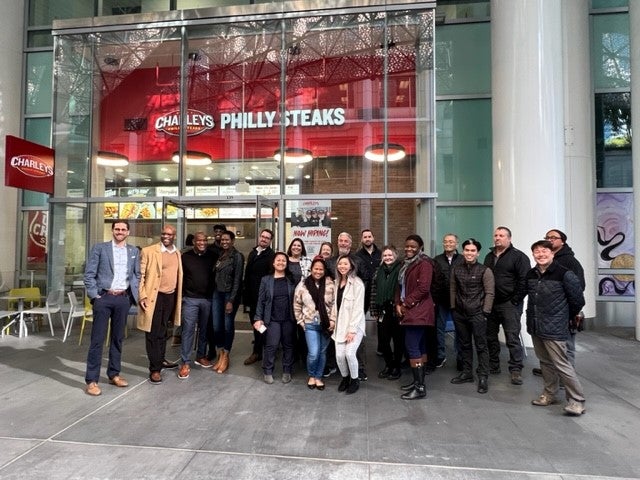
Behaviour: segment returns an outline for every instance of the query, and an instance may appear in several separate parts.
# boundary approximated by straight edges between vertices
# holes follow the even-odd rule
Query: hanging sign
[[[54,160],[55,150],[14,136],[7,135],[5,153],[5,186],[9,186],[51,194],[54,194]]]

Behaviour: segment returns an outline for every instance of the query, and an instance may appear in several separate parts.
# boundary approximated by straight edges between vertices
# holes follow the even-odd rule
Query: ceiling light
[[[287,147],[284,151],[284,155],[285,163],[294,164],[302,164],[311,162],[313,159],[312,152],[308,149],[293,147]],[[280,162],[282,158],[280,148],[274,152],[273,159]]]
[[[114,152],[102,151],[98,151],[96,159],[96,163],[101,166],[120,167],[128,165],[129,161],[127,156],[119,153]]]
[[[364,157],[372,161],[381,162],[385,160],[385,144],[381,143],[377,144],[371,145],[365,149]],[[405,149],[401,144],[389,143],[387,146],[387,161],[391,162],[403,159],[406,155]]]
[[[203,166],[208,165],[212,163],[212,159],[209,154],[197,151],[189,150],[185,152],[186,158],[186,164],[192,166]],[[172,162],[179,163],[180,159],[179,152],[174,152],[172,156]]]

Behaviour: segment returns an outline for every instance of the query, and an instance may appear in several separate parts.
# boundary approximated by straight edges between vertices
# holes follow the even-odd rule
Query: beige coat
[[[162,265],[161,242],[142,249],[140,260],[140,277],[137,328],[146,332],[150,332],[151,328],[153,315],[158,294],[158,290],[162,271]],[[181,316],[183,274],[180,250],[177,251],[179,260],[178,267],[178,274],[176,294],[176,303],[173,320],[174,325],[179,327]],[[140,300],[147,300],[147,309],[143,311],[140,305]]]

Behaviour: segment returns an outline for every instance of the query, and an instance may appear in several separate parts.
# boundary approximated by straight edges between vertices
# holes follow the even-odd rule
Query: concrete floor
[[[579,418],[563,416],[562,405],[535,408],[529,402],[541,392],[541,380],[530,373],[538,361],[529,349],[522,386],[511,386],[505,362],[502,375],[490,377],[489,394],[479,395],[474,384],[452,385],[448,381],[456,374],[453,361],[427,378],[428,398],[420,401],[401,401],[399,385],[407,380],[407,372],[399,382],[377,379],[382,360],[375,356],[375,335],[367,336],[369,380],[351,397],[337,391],[338,377],[329,378],[325,392],[307,390],[304,368],[298,367],[291,384],[264,384],[260,365],[244,366],[242,361],[250,351],[251,332],[238,330],[228,374],[220,375],[195,366],[188,380],[178,380],[175,370],[166,371],[162,385],[149,384],[143,333],[133,330],[125,342],[122,373],[131,385],[123,390],[107,384],[103,367],[102,396],[94,398],[83,393],[86,343],[78,347],[79,327],[63,345],[59,325],[54,338],[45,328],[23,340],[11,335],[0,342],[0,479],[305,479],[515,479],[640,478],[640,346],[629,329],[580,333],[578,341],[578,371],[587,396],[587,413]],[[239,318],[238,327],[246,329],[245,318]],[[176,359],[179,349],[167,347]]]

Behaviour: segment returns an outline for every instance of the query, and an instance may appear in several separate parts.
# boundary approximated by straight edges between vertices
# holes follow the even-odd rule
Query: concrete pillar
[[[20,123],[21,113],[22,61],[24,13],[24,0],[18,0],[11,2],[7,2],[3,7],[0,17],[0,43],[4,51],[0,57],[0,151],[4,160],[5,142],[5,135],[21,136],[21,127]],[[6,289],[14,286],[17,231],[17,227],[21,223],[16,221],[17,215],[18,189],[4,186],[5,171],[4,166],[0,170],[0,185],[3,207],[0,211],[0,224],[4,226],[0,231],[0,242],[4,247],[3,254],[0,258],[0,270]]]
[[[596,316],[597,254],[595,215],[595,143],[592,83],[591,79],[589,37],[589,0],[562,1],[564,85],[564,169],[565,175],[564,190],[566,210],[560,224],[556,227],[564,231],[568,237],[568,243],[572,248],[584,268],[586,282],[584,314],[588,319]]]
[[[493,161],[493,212],[495,225],[505,225],[512,229],[514,245],[530,255],[530,244],[541,238],[551,225],[564,225],[565,213],[564,127],[561,4],[561,0],[491,0],[491,13]]]
[[[551,225],[564,225],[566,211],[565,194],[563,74],[562,41],[562,8],[560,0],[491,0],[492,108],[493,149],[493,212],[494,226],[503,225],[511,228],[513,244],[531,257],[530,245],[544,235]],[[532,346],[530,337],[526,333],[524,314],[522,318],[524,345]]]
[[[636,120],[640,119],[640,2],[636,1],[629,1],[630,43],[631,83],[631,118]],[[634,206],[635,218],[638,218],[638,212],[640,212],[640,195],[635,190],[640,191],[640,139],[638,135],[632,135],[632,144],[633,179],[634,193]],[[640,226],[637,221],[634,224],[635,246],[634,244],[635,258],[635,276],[636,282],[635,305],[635,338],[640,341],[640,295],[638,292],[638,285],[637,281],[640,276],[640,262],[638,262],[638,255],[640,252]]]

